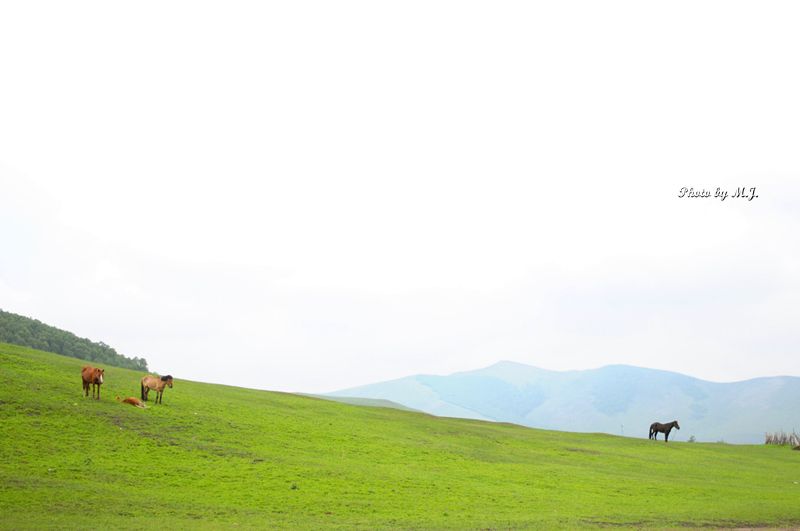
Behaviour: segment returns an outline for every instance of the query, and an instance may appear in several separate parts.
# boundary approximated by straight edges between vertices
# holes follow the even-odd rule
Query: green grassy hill
[[[234,527],[455,529],[600,526],[656,527],[715,526],[800,526],[800,453],[778,447],[653,442],[605,435],[552,432],[471,420],[441,418],[386,408],[361,407],[294,395],[177,380],[174,389],[166,389],[163,405],[141,410],[114,401],[114,395],[137,395],[140,372],[108,366],[100,402],[82,397],[80,379],[82,361],[0,343],[0,528]]]

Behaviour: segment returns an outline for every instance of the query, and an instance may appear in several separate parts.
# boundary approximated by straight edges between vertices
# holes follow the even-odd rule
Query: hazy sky
[[[110,344],[126,355],[146,357],[153,370],[183,378],[281,390],[325,391],[418,373],[450,373],[509,359],[551,369],[591,368],[615,362],[662,368],[718,381],[779,374],[800,374],[800,208],[800,5],[794,2],[476,2],[467,1],[107,2],[4,2],[0,8],[0,307]],[[678,198],[681,186],[712,190],[756,186],[758,199]]]

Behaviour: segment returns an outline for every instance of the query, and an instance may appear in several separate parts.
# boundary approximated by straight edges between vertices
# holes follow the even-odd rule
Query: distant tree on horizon
[[[72,333],[43,323],[35,319],[4,311],[0,308],[0,341],[94,362],[138,370],[148,371],[146,359],[137,357],[130,358],[120,354],[113,348],[103,342],[94,342],[85,338],[80,338]]]

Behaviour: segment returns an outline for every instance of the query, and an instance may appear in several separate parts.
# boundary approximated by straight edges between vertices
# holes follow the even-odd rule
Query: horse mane
[[[168,375],[160,377],[161,381],[165,381],[165,382],[173,378],[171,375]]]

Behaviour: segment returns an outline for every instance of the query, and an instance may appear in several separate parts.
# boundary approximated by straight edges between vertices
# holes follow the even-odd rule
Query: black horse
[[[674,428],[681,430],[677,420],[668,423],[663,424],[656,422],[651,424],[649,432],[649,439],[653,439],[657,440],[657,433],[659,432],[664,433],[665,437],[665,442],[668,442],[669,432]]]

